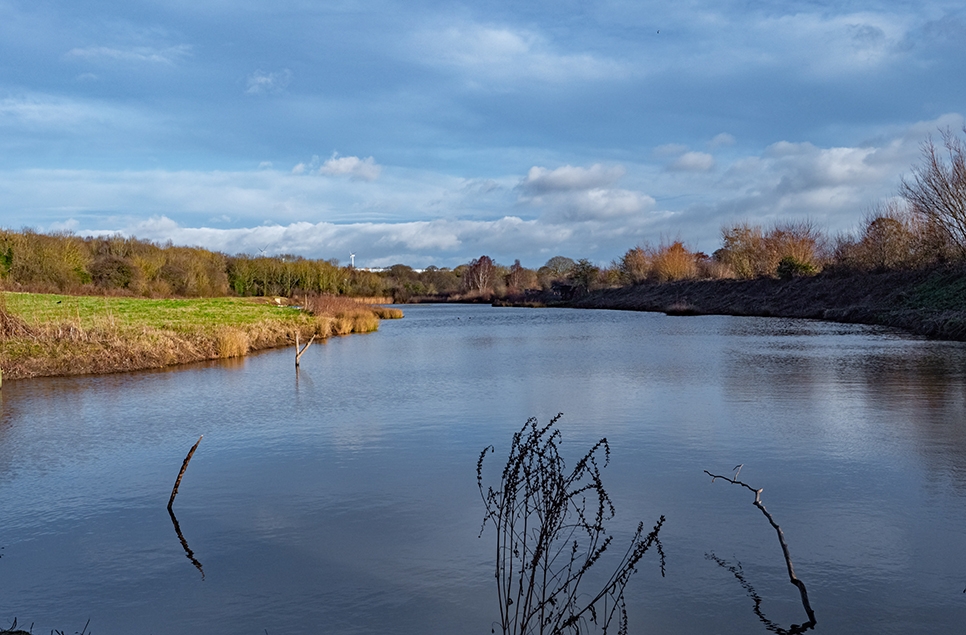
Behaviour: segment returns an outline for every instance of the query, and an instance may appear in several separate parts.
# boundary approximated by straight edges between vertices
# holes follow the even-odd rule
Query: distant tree
[[[566,280],[569,274],[576,264],[575,260],[562,256],[556,256],[549,259],[546,264],[538,269],[537,273],[540,286],[545,289],[549,289],[553,287],[554,283]]]
[[[490,257],[484,255],[470,262],[462,275],[461,286],[463,291],[473,291],[481,293],[485,293],[492,290],[494,280],[496,271],[496,267],[493,261]]]
[[[627,282],[634,284],[640,283],[647,279],[651,266],[650,259],[645,249],[640,246],[636,246],[625,253],[620,262],[619,267],[621,273]]]
[[[505,277],[505,283],[511,293],[519,293],[526,290],[538,287],[537,275],[535,271],[523,267],[517,258],[509,269]]]
[[[902,178],[899,192],[912,206],[913,211],[937,223],[955,247],[960,258],[966,258],[966,143],[948,128],[941,131],[943,149],[938,149],[930,137],[921,147],[922,163],[913,167],[911,179]]]
[[[579,292],[586,292],[596,288],[600,272],[600,268],[594,265],[587,259],[580,259],[571,270],[569,274],[569,279],[573,282],[575,289]]]
[[[562,256],[554,256],[547,261],[544,266],[551,274],[559,278],[566,277],[577,264],[573,259]]]

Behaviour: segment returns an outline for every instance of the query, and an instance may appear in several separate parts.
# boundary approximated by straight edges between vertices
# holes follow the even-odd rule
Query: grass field
[[[368,306],[342,298],[311,303],[308,311],[288,306],[285,299],[260,298],[151,299],[4,292],[0,298],[0,368],[7,379],[36,376],[99,373],[151,368],[208,359],[243,356],[251,351],[293,343],[297,332],[304,341],[313,335],[320,337],[377,330],[379,317],[402,317],[380,307]]]

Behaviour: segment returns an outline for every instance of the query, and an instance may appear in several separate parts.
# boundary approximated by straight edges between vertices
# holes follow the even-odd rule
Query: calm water
[[[563,411],[564,454],[574,457],[605,435],[614,451],[603,476],[618,509],[612,527],[619,538],[665,514],[666,578],[649,553],[628,590],[632,633],[766,633],[746,588],[707,554],[741,566],[767,617],[784,628],[806,619],[785,571],[777,538],[744,489],[708,479],[702,469],[726,473],[742,462],[741,478],[764,490],[763,500],[785,531],[798,575],[808,586],[820,633],[961,633],[966,617],[966,354],[964,345],[918,340],[881,329],[791,320],[453,306],[414,306],[403,321],[384,322],[378,334],[340,338],[309,349],[296,376],[291,350],[262,353],[244,360],[132,375],[9,382],[3,387],[0,425],[0,628],[16,618],[36,633],[80,631],[88,619],[94,635],[190,633],[489,633],[497,614],[490,532],[478,538],[483,509],[475,483],[475,460],[484,445],[497,446],[488,468],[496,476],[513,434],[530,415],[545,420]],[[201,433],[205,436],[184,478],[174,509],[181,529],[205,576],[187,558],[164,505],[185,454]]]

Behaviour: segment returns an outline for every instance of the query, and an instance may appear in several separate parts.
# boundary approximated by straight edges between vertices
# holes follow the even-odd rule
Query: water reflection
[[[799,635],[814,628],[816,623],[814,615],[806,622],[799,625],[793,624],[786,629],[767,617],[761,607],[763,600],[752,585],[746,580],[740,561],[732,564],[711,552],[705,554],[706,559],[713,561],[723,568],[731,572],[752,599],[754,603],[753,612],[762,623],[768,631],[782,635]]]
[[[176,516],[172,508],[169,506],[167,510],[174,527],[176,534],[187,557],[198,570],[201,574],[203,580],[205,579],[205,575],[202,564],[197,560],[195,556],[183,534]]]

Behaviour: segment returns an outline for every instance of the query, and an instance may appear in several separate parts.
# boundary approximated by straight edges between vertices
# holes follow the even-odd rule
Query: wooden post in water
[[[175,483],[172,490],[167,507],[169,513],[172,509],[172,506],[178,491],[179,486],[183,476],[193,455],[204,436],[202,435],[189,451],[184,461]]]
[[[297,369],[300,363],[300,359],[302,355],[308,348],[313,342],[316,336],[314,333],[311,338],[307,344],[300,350],[299,345],[299,333],[300,332],[296,331],[296,350],[295,365]]]

